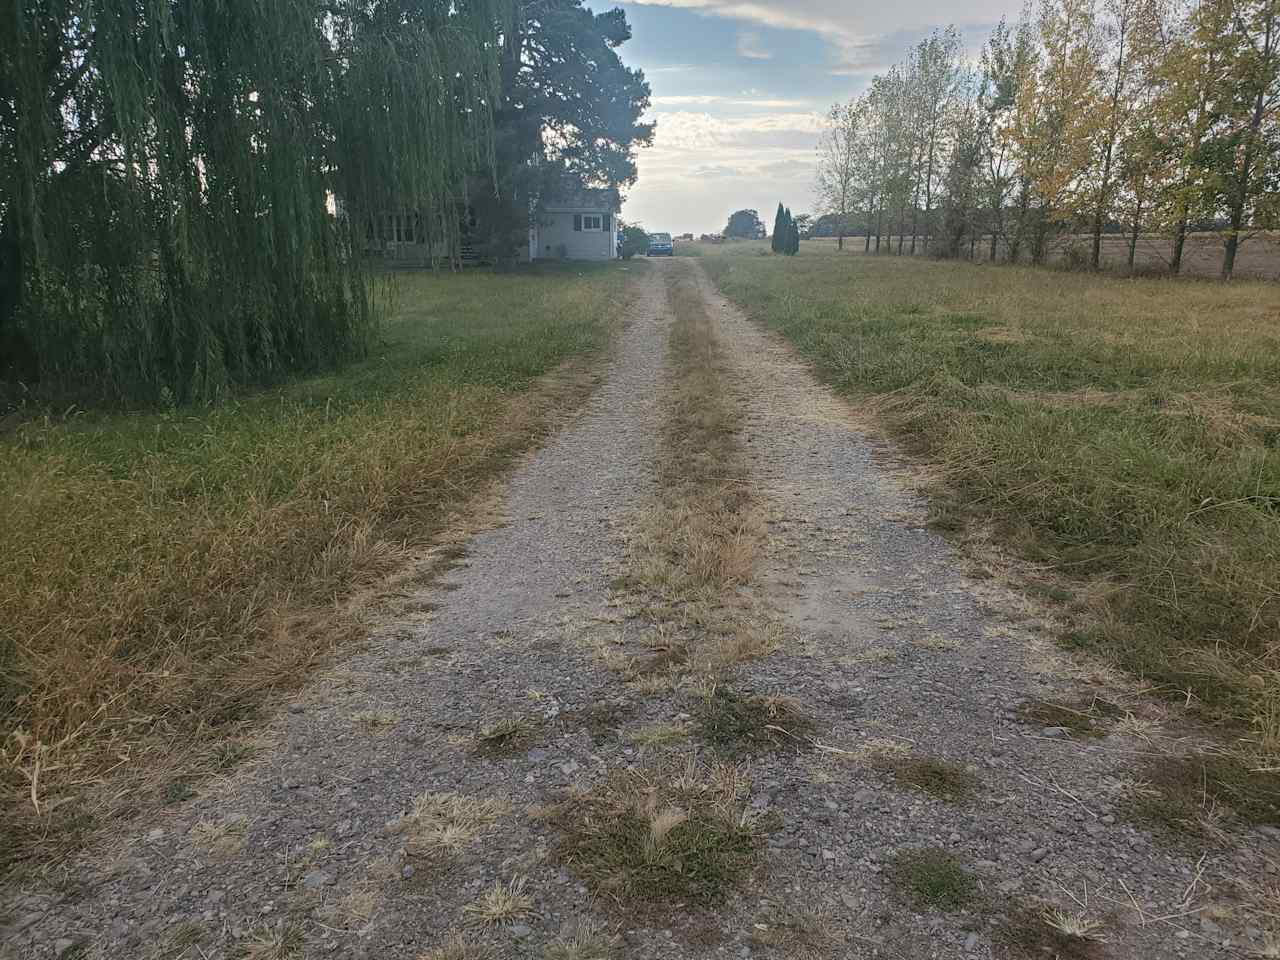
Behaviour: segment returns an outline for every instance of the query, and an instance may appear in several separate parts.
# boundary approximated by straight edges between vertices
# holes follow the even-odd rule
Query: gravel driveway
[[[1126,813],[1145,758],[1188,745],[1158,707],[1054,651],[1051,624],[1033,604],[989,579],[971,579],[955,549],[928,528],[908,470],[859,431],[849,408],[815,380],[780,341],[752,325],[712,287],[695,260],[679,258],[638,268],[625,325],[593,399],[509,479],[497,520],[469,538],[450,571],[419,597],[419,613],[381,629],[359,653],[315,681],[264,729],[256,756],[196,798],[75,859],[58,889],[10,891],[0,915],[4,957],[171,957],[533,958],[872,957],[1225,957],[1261,955],[1263,931],[1247,908],[1248,883],[1276,885],[1277,838],[1263,832],[1199,842],[1158,837]],[[761,838],[757,866],[720,907],[635,915],[599,896],[556,853],[555,829],[529,812],[651,757],[642,731],[687,724],[696,690],[643,690],[611,670],[596,649],[627,624],[614,589],[635,515],[652,495],[671,312],[666,283],[673,275],[694,278],[715,321],[742,419],[743,470],[768,524],[754,595],[785,628],[778,652],[732,668],[728,677],[741,692],[787,696],[816,723],[808,748],[743,759],[749,810],[774,824]],[[425,855],[414,838],[419,796],[491,798],[495,815],[446,858]],[[902,853],[926,850],[955,864],[966,878],[963,903],[931,902],[905,878]],[[1038,702],[1089,704],[1096,696],[1117,707],[1093,737],[1035,720],[1025,708]],[[1096,922],[1099,942],[1043,940],[1035,930],[1049,907]],[[503,922],[486,924],[471,906],[496,884],[529,902]],[[589,929],[611,949],[570,952],[575,932]],[[922,775],[930,771],[963,787],[950,796]],[[473,946],[431,955],[455,936]],[[711,749],[692,740],[678,749],[702,755]]]

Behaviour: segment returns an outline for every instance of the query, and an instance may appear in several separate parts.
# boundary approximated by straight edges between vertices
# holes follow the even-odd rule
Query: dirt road
[[[993,579],[970,579],[958,554],[928,528],[908,476],[857,430],[849,409],[712,288],[694,259],[638,267],[629,317],[599,389],[583,411],[519,469],[502,495],[500,518],[469,538],[447,575],[418,598],[418,613],[382,629],[358,655],[314,683],[264,730],[256,755],[199,797],[70,863],[59,880],[9,896],[3,956],[453,958],[941,957],[1216,957],[1261,955],[1265,935],[1254,898],[1276,879],[1274,835],[1170,841],[1130,815],[1148,757],[1188,746],[1155,706],[1054,653],[1047,620]],[[777,627],[776,642],[706,676],[693,668],[640,677],[617,652],[666,628],[654,605],[626,584],[640,523],[658,494],[676,288],[696,291],[715,333],[724,395],[736,407],[737,476],[764,531],[750,577],[731,587],[731,601]],[[746,750],[715,746],[710,704],[776,705],[776,718]],[[695,843],[699,804],[713,795],[735,849],[732,861]],[[608,831],[636,815],[647,831],[634,849]],[[601,805],[620,779],[641,785],[631,806]],[[696,883],[676,898],[666,893],[700,870]]]

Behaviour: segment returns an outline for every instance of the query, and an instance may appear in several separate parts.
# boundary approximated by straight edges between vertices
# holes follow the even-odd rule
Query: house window
[[[598,214],[584,214],[582,218],[582,229],[588,231],[598,231],[602,229],[602,217]]]

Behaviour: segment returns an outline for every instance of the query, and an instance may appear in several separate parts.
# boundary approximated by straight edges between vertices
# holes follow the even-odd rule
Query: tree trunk
[[[1007,260],[1011,263],[1017,263],[1020,257],[1021,249],[1029,211],[1029,185],[1024,179],[1020,188],[1018,222],[1013,235],[1008,244]]]
[[[1249,136],[1246,141],[1230,211],[1231,227],[1227,240],[1221,275],[1223,281],[1231,280],[1236,255],[1240,241],[1240,233],[1244,225],[1244,212],[1250,193],[1250,182],[1252,178],[1256,141],[1261,129],[1266,107],[1266,98],[1270,84],[1262,82],[1257,90],[1249,125]],[[1275,55],[1273,34],[1275,11],[1274,5],[1269,11],[1262,42],[1258,49],[1263,55],[1263,64],[1258,68],[1263,77],[1270,77],[1270,62]]]
[[[1175,276],[1180,275],[1188,224],[1188,215],[1184,208],[1176,224],[1171,255],[1170,272]]]
[[[923,244],[923,252],[927,255],[929,248],[932,194],[931,190],[935,148],[936,129],[931,132],[928,162],[926,166],[924,222],[925,234]],[[913,254],[915,238],[913,234]]]
[[[1136,253],[1136,249],[1141,223],[1142,200],[1140,196],[1136,198],[1136,203],[1134,215],[1132,222],[1132,231],[1130,239],[1128,254],[1128,269],[1130,276],[1134,273]]]
[[[1111,99],[1111,114],[1107,140],[1105,148],[1103,168],[1097,203],[1094,216],[1092,245],[1090,265],[1096,271],[1100,265],[1101,238],[1108,205],[1111,169],[1113,161],[1114,147],[1118,134],[1118,105],[1123,92],[1123,78],[1126,36],[1128,24],[1126,19],[1121,22],[1116,63],[1116,76]]]
[[[1094,216],[1090,265],[1093,270],[1097,270],[1100,265],[1101,240],[1104,224],[1104,216],[1112,156],[1112,146],[1108,143],[1105,154],[1102,179],[1099,190],[1099,197]]]

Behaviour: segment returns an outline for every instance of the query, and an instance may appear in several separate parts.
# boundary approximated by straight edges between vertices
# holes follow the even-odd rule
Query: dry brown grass
[[[467,940],[459,934],[454,934],[448,940],[436,947],[431,948],[419,954],[417,960],[491,960],[495,955],[490,949],[481,945]]]
[[[295,960],[302,956],[305,943],[305,937],[300,927],[287,923],[277,928],[261,930],[253,934],[240,948],[236,955],[243,960]]]
[[[478,898],[462,909],[468,925],[479,927],[497,926],[526,917],[532,912],[533,898],[526,890],[527,877],[512,877],[508,883],[496,882]]]
[[[589,273],[584,277],[408,277],[404,318],[389,329],[386,354],[332,376],[303,381],[211,409],[148,414],[29,418],[0,441],[0,622],[0,867],[22,857],[36,863],[67,848],[110,821],[163,801],[170,784],[195,782],[222,768],[210,746],[239,735],[280,692],[296,686],[315,664],[364,634],[366,617],[392,584],[429,578],[442,562],[424,549],[462,505],[593,387],[586,367],[568,368],[530,392],[535,377],[600,344],[621,277],[615,273]],[[450,337],[447,357],[438,351],[442,336]]]
[[[619,938],[611,930],[607,924],[587,918],[583,918],[574,923],[570,929],[563,931],[548,945],[543,955],[544,960],[612,960],[616,955],[616,945]]]
[[[753,925],[751,937],[754,943],[790,960],[825,960],[830,957],[838,956],[847,939],[837,925],[834,917],[824,910],[805,906],[775,908]]]
[[[502,798],[469,796],[450,792],[442,793],[427,793],[415,798],[412,810],[397,824],[399,832],[405,835],[410,851],[432,855],[445,855],[456,851],[474,842],[504,815],[510,810],[510,804]]]
[[[635,525],[630,543],[628,571],[617,584],[630,593],[643,616],[653,624],[639,652],[610,651],[610,659],[630,678],[658,690],[671,687],[686,673],[716,673],[724,667],[769,653],[781,643],[781,628],[767,618],[737,589],[750,582],[765,534],[761,512],[745,472],[736,433],[740,414],[724,358],[694,273],[676,268],[668,273],[668,298],[676,317],[670,332],[671,371],[666,388],[657,467],[659,483],[657,496]]]
[[[248,823],[244,818],[235,818],[230,820],[218,821],[202,820],[193,827],[190,833],[192,842],[205,853],[218,858],[233,856],[245,845]]]

